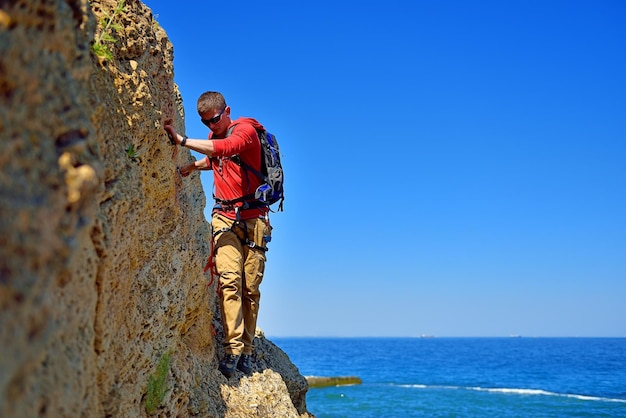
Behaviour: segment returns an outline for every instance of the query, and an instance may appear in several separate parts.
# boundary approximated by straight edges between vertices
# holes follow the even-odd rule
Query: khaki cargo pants
[[[226,354],[252,354],[254,338],[259,309],[260,293],[259,287],[263,278],[266,259],[265,251],[260,248],[253,248],[245,243],[246,238],[260,247],[266,247],[264,236],[271,236],[271,227],[268,219],[258,218],[236,222],[219,214],[214,214],[212,218],[212,225],[214,236],[215,256],[216,268],[219,275],[220,290],[220,302],[225,338],[223,343]]]

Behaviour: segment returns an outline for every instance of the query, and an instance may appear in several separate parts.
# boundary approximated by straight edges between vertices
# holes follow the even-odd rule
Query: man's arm
[[[213,140],[186,139],[184,146],[188,148],[208,156],[212,155],[214,151]]]
[[[200,170],[206,170],[210,169],[208,162],[208,158],[203,158],[200,160],[198,160],[184,166],[179,169],[180,174],[184,177],[189,176],[193,171]]]
[[[208,156],[211,156],[214,151],[213,141],[209,140],[192,139],[179,135],[176,131],[174,127],[166,122],[166,124],[164,124],[164,128],[175,145],[181,145],[198,152]]]
[[[195,161],[180,168],[179,172],[183,177],[187,177],[193,172],[197,170],[207,170],[211,169],[208,157],[213,151],[213,145],[212,141],[202,140],[191,140],[178,134],[175,129],[169,120],[164,123],[164,127],[173,145],[181,145],[186,146],[196,151],[207,155],[207,158],[203,158],[200,160]],[[190,146],[192,142],[194,146]]]

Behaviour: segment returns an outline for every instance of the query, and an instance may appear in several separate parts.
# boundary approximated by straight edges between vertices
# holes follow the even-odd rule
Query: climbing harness
[[[253,241],[248,238],[248,229],[246,221],[241,221],[241,216],[240,212],[242,207],[238,206],[234,208],[236,216],[236,219],[230,227],[226,228],[222,228],[217,231],[213,232],[213,240],[220,234],[226,232],[233,232],[237,236],[244,246],[247,246],[252,249],[257,249],[265,252],[269,251],[267,247],[260,245]],[[238,225],[243,232],[243,238],[241,238],[233,229]],[[267,216],[262,217],[262,218],[267,225],[268,220]],[[248,209],[245,204],[243,209]]]
[[[205,274],[209,270],[211,277],[211,279],[208,286],[212,285],[215,279],[219,274],[217,270],[215,256],[216,256],[215,243],[215,238],[221,234],[227,232],[232,232],[241,241],[242,245],[249,247],[249,248],[267,252],[269,249],[265,246],[257,244],[255,241],[248,238],[248,229],[246,221],[241,221],[241,217],[240,213],[241,207],[235,207],[236,219],[231,226],[227,228],[225,227],[213,232],[211,226],[211,240],[209,257],[204,269]],[[233,228],[238,227],[243,231],[243,238],[241,238]],[[260,218],[269,227],[269,219],[267,215]],[[270,242],[272,236],[268,235],[264,235],[263,238],[265,242]],[[218,281],[217,294],[220,291]]]

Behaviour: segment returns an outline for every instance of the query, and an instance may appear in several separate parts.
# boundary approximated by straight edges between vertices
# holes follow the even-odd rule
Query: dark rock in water
[[[314,388],[334,386],[355,385],[362,384],[362,380],[358,377],[354,376],[339,376],[333,377],[311,376],[305,376],[310,388]]]

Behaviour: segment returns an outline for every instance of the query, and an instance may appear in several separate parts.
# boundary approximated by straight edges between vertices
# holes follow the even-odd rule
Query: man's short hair
[[[221,93],[217,92],[208,91],[203,93],[198,99],[197,104],[197,110],[200,116],[201,115],[208,111],[215,110],[223,110],[226,106],[225,99]]]

